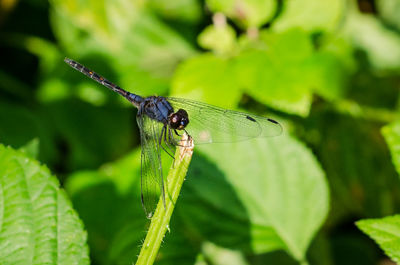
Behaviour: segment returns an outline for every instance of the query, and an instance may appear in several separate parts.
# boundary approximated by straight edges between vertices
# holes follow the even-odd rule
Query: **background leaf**
[[[276,1],[270,0],[263,1],[257,0],[242,0],[236,1],[230,0],[226,1],[222,0],[207,0],[206,2],[209,8],[214,12],[222,12],[239,23],[237,24],[247,27],[258,27],[267,22],[271,19],[274,14],[276,10],[277,5]]]
[[[34,139],[30,141],[22,147],[21,146],[20,151],[24,152],[28,156],[34,159],[36,159],[38,158],[39,148],[39,140],[36,138],[34,138]]]
[[[362,220],[357,222],[357,226],[365,233],[375,240],[381,247],[390,258],[397,263],[400,263],[400,218],[399,214],[394,216],[391,216],[380,219],[370,219]]]
[[[310,0],[303,1],[288,1],[284,6],[283,11],[276,21],[273,26],[273,30],[278,31],[283,31],[289,28],[299,27],[308,31],[318,31],[327,30],[325,31],[335,30],[338,26],[342,18],[346,5],[345,1],[341,1],[331,0],[323,2]]]
[[[400,19],[397,15],[400,11],[400,2],[397,0],[378,0],[377,3],[377,10],[378,8],[380,14],[383,18],[385,22],[389,23],[394,26],[398,29],[400,29]]]
[[[232,51],[235,47],[236,43],[236,34],[233,28],[225,24],[220,25],[212,25],[205,28],[198,37],[198,41],[200,46],[206,49],[210,49],[215,51],[216,53],[227,54]]]
[[[175,96],[190,98],[204,101],[208,103],[225,107],[232,107],[239,100],[240,94],[238,87],[239,85],[234,78],[235,74],[234,69],[231,65],[232,62],[228,59],[215,56],[211,54],[205,54],[194,58],[193,58],[180,65],[176,72],[172,81],[172,94]]]
[[[83,230],[83,226],[64,192],[60,190],[58,182],[44,166],[40,166],[38,162],[31,159],[24,154],[0,145],[0,152],[0,227],[0,264],[89,264],[88,249],[86,243],[86,234]]]
[[[306,62],[312,55],[313,49],[310,40],[306,34],[299,30],[293,30],[280,34],[276,34],[264,31],[261,32],[262,43],[266,49],[245,51],[237,57],[236,63],[238,80],[241,86],[245,88],[248,93],[255,98],[285,112],[294,113],[303,116],[308,114],[311,103],[311,86],[310,81],[311,73],[305,66]]]
[[[189,171],[187,185],[206,203],[212,205],[214,209],[230,216],[241,222],[247,222],[250,244],[255,251],[265,251],[262,246],[268,240],[272,243],[268,248],[284,248],[299,261],[305,259],[305,252],[316,231],[326,216],[328,209],[328,191],[324,176],[318,164],[308,151],[299,143],[288,137],[281,136],[273,139],[262,139],[245,143],[231,144],[222,144],[198,148],[211,159],[223,173],[226,180],[237,195],[236,203],[221,180],[215,181],[223,176],[208,173],[204,170],[205,166],[196,166],[197,160],[192,161],[195,165]],[[201,210],[197,210],[190,219],[197,220],[203,215],[208,216],[207,222],[212,218],[216,220],[210,224],[219,223],[220,217],[211,212],[204,214]],[[217,239],[217,234],[209,233],[214,230],[208,225],[206,230],[210,231],[206,238],[215,237],[216,242],[221,242],[221,238]],[[300,205],[310,205],[299,212]],[[236,231],[245,231],[241,228],[237,227]],[[200,224],[192,227],[206,227]],[[220,185],[206,188],[211,184]],[[186,200],[184,191],[182,201]],[[190,207],[191,202],[184,205]],[[227,242],[235,242],[233,239]],[[245,243],[243,238],[240,242]],[[262,245],[258,245],[260,241]]]
[[[172,2],[165,0],[152,0],[147,2],[153,10],[158,13],[165,18],[170,19],[178,20],[182,20],[186,22],[198,22],[201,18],[201,5],[198,1],[192,0],[180,0]]]
[[[175,31],[151,12],[149,12],[149,7],[142,5],[137,2],[121,1],[114,2],[102,1],[95,2],[87,1],[81,2],[73,0],[67,2],[59,1],[53,1],[51,15],[55,34],[59,39],[62,45],[71,57],[78,59],[86,58],[101,64],[107,63],[109,70],[104,72],[97,70],[114,82],[118,82],[121,87],[125,87],[129,90],[134,88],[136,93],[150,95],[168,89],[168,78],[179,61],[195,54],[193,48]],[[108,76],[111,70],[119,75],[120,80],[114,79]],[[73,43],[80,43],[79,47]],[[90,12],[96,10],[96,14]]]
[[[359,12],[354,4],[351,4],[343,29],[343,34],[355,44],[353,45],[365,51],[372,65],[378,69],[391,69],[395,70],[399,67],[400,55],[400,38],[396,32],[385,27],[383,23],[373,16]],[[383,52],[385,50],[391,50],[390,54]],[[379,39],[379,43],[375,41]]]
[[[388,145],[391,152],[392,159],[393,163],[395,166],[398,173],[400,174],[400,123],[396,122],[386,126],[382,129],[382,132]]]

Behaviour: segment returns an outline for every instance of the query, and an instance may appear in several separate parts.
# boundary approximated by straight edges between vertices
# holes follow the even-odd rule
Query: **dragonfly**
[[[147,217],[151,218],[161,196],[165,209],[166,207],[164,182],[161,164],[161,150],[165,152],[174,159],[173,153],[174,147],[182,145],[181,137],[184,132],[193,141],[194,145],[212,143],[225,143],[241,141],[259,137],[279,136],[283,130],[281,125],[274,119],[222,108],[193,100],[171,97],[155,96],[143,97],[129,92],[114,84],[102,76],[71,59],[65,57],[64,61],[73,68],[122,96],[138,109],[136,118],[140,133],[141,145],[141,202]]]

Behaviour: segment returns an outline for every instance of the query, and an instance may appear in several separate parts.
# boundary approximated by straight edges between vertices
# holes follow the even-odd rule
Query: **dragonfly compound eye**
[[[189,122],[189,120],[188,115],[186,111],[182,109],[180,109],[176,112],[171,114],[169,118],[169,124],[172,129],[181,130],[185,128]]]

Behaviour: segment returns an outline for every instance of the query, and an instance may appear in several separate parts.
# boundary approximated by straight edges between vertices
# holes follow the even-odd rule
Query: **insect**
[[[272,119],[236,111],[228,110],[207,104],[191,100],[178,98],[157,96],[142,97],[127,91],[109,81],[76,61],[66,58],[65,62],[75,69],[108,88],[121,95],[129,101],[138,109],[137,120],[141,138],[141,199],[144,210],[148,218],[151,218],[161,195],[165,208],[165,191],[161,165],[161,149],[173,158],[173,148],[180,144],[181,133],[185,133],[194,140],[194,145],[208,143],[219,143],[241,141],[258,137],[276,136],[282,134],[282,126],[276,121]]]

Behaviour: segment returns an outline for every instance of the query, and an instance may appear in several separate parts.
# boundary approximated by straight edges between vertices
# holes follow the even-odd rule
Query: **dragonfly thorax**
[[[173,113],[170,114],[169,119],[169,125],[172,129],[179,130],[183,130],[189,123],[188,113],[183,109],[179,109],[177,112]]]
[[[139,108],[138,116],[139,114],[144,114],[151,118],[151,119],[164,123],[164,124],[169,122],[168,118],[174,111],[172,107],[169,103],[164,97],[151,96],[144,99]]]
[[[189,120],[188,113],[184,109],[180,109],[175,112],[173,108],[166,98],[154,96],[151,96],[144,99],[139,108],[139,114],[144,112],[144,114],[153,119],[168,125],[171,129],[178,130],[182,130],[189,124]]]

